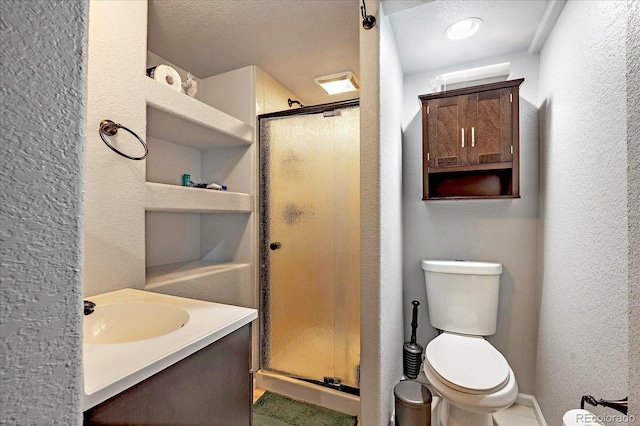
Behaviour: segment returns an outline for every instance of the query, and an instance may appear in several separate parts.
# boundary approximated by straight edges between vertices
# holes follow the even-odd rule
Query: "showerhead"
[[[288,102],[289,107],[292,107],[294,103],[299,105],[300,108],[304,107],[303,103],[302,105],[298,100],[293,100],[290,98],[289,97]]]

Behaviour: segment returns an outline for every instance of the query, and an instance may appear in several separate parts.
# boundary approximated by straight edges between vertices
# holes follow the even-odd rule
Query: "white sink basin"
[[[190,316],[185,310],[168,304],[144,302],[122,302],[124,303],[100,304],[96,305],[93,313],[84,316],[83,329],[84,344],[111,344],[132,342],[149,339],[161,336],[182,328],[189,320]]]

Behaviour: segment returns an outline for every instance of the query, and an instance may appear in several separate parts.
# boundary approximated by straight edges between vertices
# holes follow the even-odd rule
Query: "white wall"
[[[624,2],[600,1],[574,1],[567,3],[541,53],[540,64],[541,134],[541,222],[540,226],[541,276],[540,318],[536,367],[536,395],[548,423],[557,425],[566,410],[578,407],[582,395],[587,394],[606,399],[618,399],[628,395],[628,282],[626,86],[625,81],[626,62],[625,49],[627,16]],[[609,409],[593,408],[596,414],[612,413]]]
[[[436,69],[404,76],[403,125],[403,182],[404,246],[403,271],[405,319],[405,340],[409,337],[411,317],[411,300],[418,300],[421,304],[419,311],[418,342],[425,346],[436,335],[436,331],[429,323],[424,277],[420,261],[426,258],[498,261],[503,263],[501,282],[497,333],[487,338],[507,359],[514,371],[521,392],[533,394],[537,320],[536,301],[537,294],[536,263],[538,204],[538,56],[523,52],[489,58],[444,69]],[[511,73],[509,79],[526,78],[520,89],[520,177],[521,199],[507,200],[422,201],[422,129],[421,112],[418,96],[431,92],[431,80],[441,73],[499,63],[511,61]]]
[[[256,93],[255,80],[256,66],[246,66],[246,67],[203,79],[198,87],[198,94],[201,101],[252,126],[255,126],[256,108]]]
[[[87,3],[83,2],[55,1],[40,2],[4,1],[0,3],[0,18],[2,30],[1,70],[3,74],[1,96],[3,130],[0,145],[2,164],[0,171],[1,246],[0,289],[0,354],[2,370],[0,386],[0,424],[81,424],[80,397],[82,393],[81,370],[81,245],[84,118],[86,104],[85,77],[86,71]]]
[[[146,94],[142,82],[147,59],[146,42],[147,2],[91,1],[89,11],[89,39],[87,89],[88,93],[86,155],[86,178],[84,208],[85,216],[84,249],[84,274],[83,279],[85,296],[90,296],[127,287],[143,289],[145,284],[145,231],[144,188],[146,161],[133,161],[117,155],[105,146],[98,134],[99,123],[106,118],[128,127],[146,141]],[[138,145],[130,145],[134,139],[125,133],[120,132],[113,139],[120,142],[120,148],[131,155],[139,155],[143,153]]]
[[[628,191],[629,249],[628,259],[629,275],[629,359],[630,378],[629,413],[640,419],[640,196],[640,143],[640,77],[640,19],[640,2],[627,1],[627,8],[628,25],[627,30],[627,143],[628,169]]]
[[[366,425],[388,425],[393,403],[393,387],[400,379],[402,372],[402,351],[403,339],[402,306],[401,161],[402,157],[400,112],[397,106],[401,104],[402,90],[402,72],[390,23],[379,7],[379,1],[369,1],[367,5],[367,12],[377,17],[378,25],[370,30],[360,29],[361,109],[361,332],[361,424]]]

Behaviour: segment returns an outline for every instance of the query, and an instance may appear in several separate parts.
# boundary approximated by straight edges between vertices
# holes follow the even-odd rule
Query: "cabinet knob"
[[[279,242],[274,242],[269,245],[269,246],[272,251],[275,250],[277,250],[281,248],[281,243]]]

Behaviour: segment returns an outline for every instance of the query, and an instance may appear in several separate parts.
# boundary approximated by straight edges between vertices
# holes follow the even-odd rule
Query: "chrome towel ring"
[[[126,158],[133,160],[141,160],[145,158],[148,154],[148,150],[147,146],[143,140],[135,133],[131,130],[124,126],[120,124],[107,119],[100,121],[99,133],[102,140],[109,148],[118,154]],[[141,143],[144,148],[145,152],[142,156],[138,157],[134,157],[126,154],[117,149],[112,145],[105,139],[105,135],[110,136],[116,135],[120,127],[125,130],[134,136]]]

